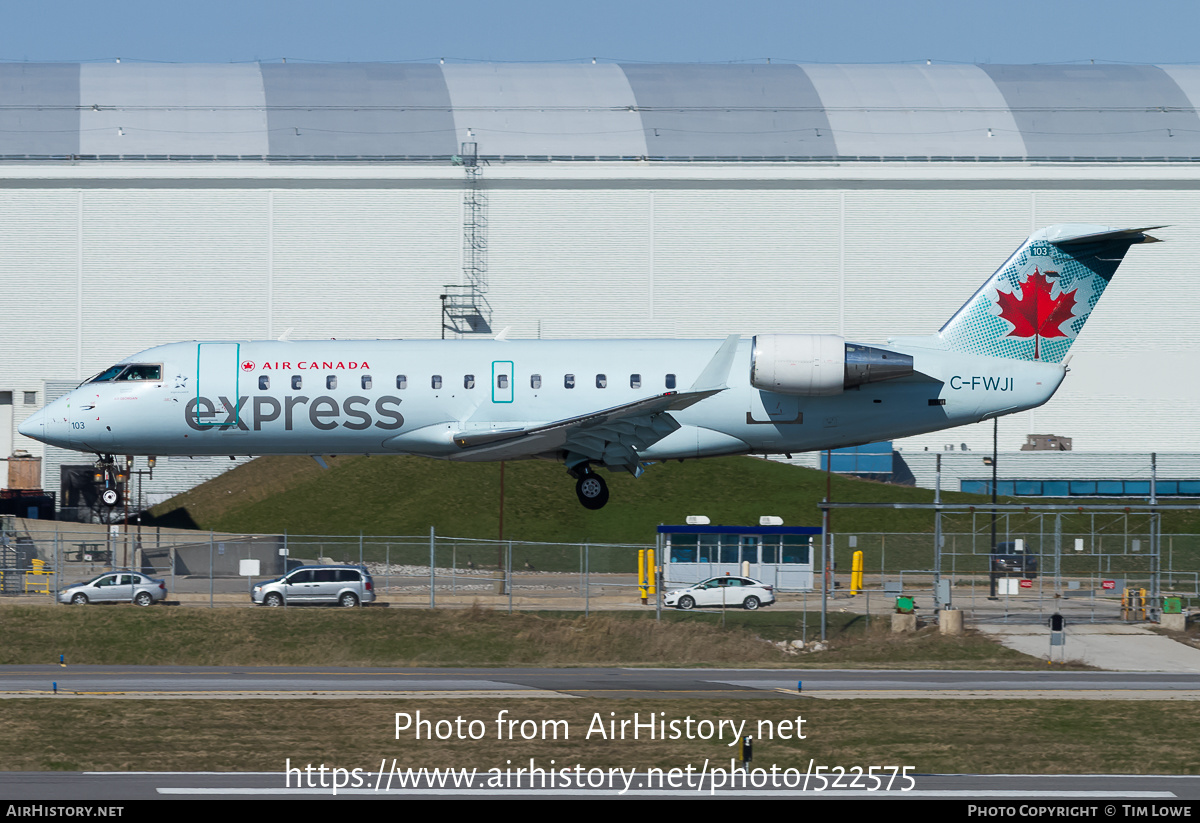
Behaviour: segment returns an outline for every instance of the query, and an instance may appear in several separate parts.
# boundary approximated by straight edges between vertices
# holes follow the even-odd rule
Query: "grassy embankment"
[[[152,510],[160,525],[188,525],[217,531],[301,535],[427,535],[431,526],[441,535],[489,539],[499,536],[499,466],[495,464],[459,464],[408,457],[344,457],[332,459],[326,472],[309,458],[255,459]],[[714,524],[753,525],[763,513],[781,516],[788,525],[820,526],[818,502],[826,497],[825,473],[752,458],[734,457],[653,466],[642,478],[608,474],[613,502],[597,513],[582,509],[561,466],[539,460],[506,464],[504,534],[508,540],[583,543],[653,543],[657,524],[682,523],[688,514],[706,514]],[[932,560],[933,513],[919,510],[873,509],[835,512],[833,527],[840,535],[888,532],[887,540],[861,539],[867,569],[927,568]],[[990,521],[984,513],[987,497],[946,492],[944,502],[979,505],[978,515],[944,519],[948,551],[979,551],[979,558],[960,558],[956,570],[984,572]],[[833,476],[832,498],[844,502],[931,503],[934,495],[930,490]],[[1024,535],[1031,550],[1053,537],[1053,518],[1038,523],[1034,514],[1016,513],[1002,516],[1001,535]],[[1200,541],[1182,540],[1163,544],[1176,569],[1200,569]],[[526,549],[517,564],[527,560],[541,570],[580,568],[576,552],[561,559],[546,550]],[[1173,534],[1200,533],[1200,512],[1164,515],[1164,542]],[[1120,542],[1125,525],[1121,513],[1097,516],[1098,527]],[[1090,544],[1087,557],[1065,557],[1065,573],[1093,573],[1096,562]],[[1085,533],[1092,525],[1091,515],[1064,515],[1063,534]],[[384,544],[367,539],[366,559],[383,560]],[[1121,570],[1133,574],[1147,562],[1142,556],[1127,556]],[[412,562],[427,563],[427,548],[411,547]],[[392,558],[407,562],[404,548],[392,546]],[[479,552],[481,565],[495,553]],[[357,559],[357,545],[343,548]]]

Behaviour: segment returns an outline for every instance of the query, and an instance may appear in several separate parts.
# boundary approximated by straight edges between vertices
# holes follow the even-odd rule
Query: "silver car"
[[[374,580],[364,567],[345,565],[324,565],[319,566],[303,566],[292,571],[283,577],[253,586],[251,596],[254,603],[274,607],[286,605],[315,604],[337,604],[344,607],[352,607],[375,601]]]
[[[165,599],[167,592],[164,581],[150,578],[137,572],[125,571],[113,571],[101,575],[91,580],[68,587],[59,592],[58,599],[59,603],[81,605],[96,602],[130,602],[140,606],[148,606]]]

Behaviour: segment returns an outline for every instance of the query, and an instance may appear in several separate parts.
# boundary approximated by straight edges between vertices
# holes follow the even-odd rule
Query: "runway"
[[[0,795],[8,801],[35,800],[42,803],[80,800],[103,804],[157,799],[174,801],[276,799],[307,800],[502,799],[698,799],[781,798],[803,800],[836,799],[938,800],[985,805],[1023,802],[1055,807],[1112,806],[1121,811],[1121,802],[1135,801],[1141,807],[1153,806],[1163,817],[1200,799],[1200,777],[1151,775],[912,775],[910,780],[883,781],[878,787],[841,788],[823,787],[800,772],[765,774],[742,780],[723,774],[660,775],[643,771],[618,774],[594,768],[551,781],[522,775],[520,779],[461,771],[418,776],[403,783],[386,775],[364,774],[356,786],[352,775],[335,791],[333,774],[305,776],[275,772],[237,773],[174,773],[166,772],[0,773]]]
[[[0,670],[0,698],[246,699],[463,698],[570,698],[575,697],[683,699],[687,698],[786,699],[923,698],[987,699],[1099,699],[1200,700],[1200,673],[1049,671],[903,671],[746,669],[538,668],[401,668],[68,666],[8,666]]]

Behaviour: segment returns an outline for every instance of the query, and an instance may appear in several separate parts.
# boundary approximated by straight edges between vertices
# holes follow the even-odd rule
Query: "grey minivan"
[[[293,570],[283,577],[252,586],[251,598],[254,603],[274,607],[286,605],[317,604],[337,604],[344,607],[352,607],[375,601],[374,582],[365,567],[345,565],[322,565],[318,566],[303,566]]]

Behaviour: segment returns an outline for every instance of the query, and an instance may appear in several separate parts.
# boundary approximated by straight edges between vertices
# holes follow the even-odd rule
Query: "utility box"
[[[908,596],[901,596],[896,598],[896,612],[900,614],[909,614],[913,613],[915,606],[913,598]]]
[[[1178,597],[1165,597],[1163,603],[1163,614],[1182,614],[1182,599]]]

